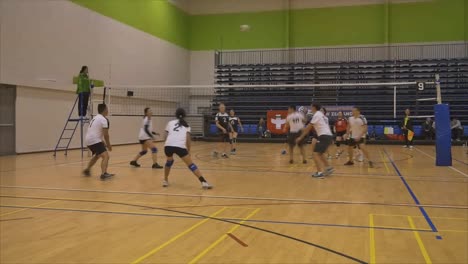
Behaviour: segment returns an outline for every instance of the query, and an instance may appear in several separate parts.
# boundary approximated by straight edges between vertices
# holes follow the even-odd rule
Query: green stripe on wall
[[[167,0],[70,0],[73,2],[87,8],[135,28],[160,38],[187,49],[189,48],[189,16],[178,8],[167,2]]]

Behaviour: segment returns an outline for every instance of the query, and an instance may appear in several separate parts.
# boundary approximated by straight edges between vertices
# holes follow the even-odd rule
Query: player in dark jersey
[[[235,116],[235,112],[234,109],[231,109],[229,115],[229,122],[231,126],[232,129],[229,134],[230,138],[231,150],[231,155],[235,155],[236,153],[236,148],[237,138],[239,131],[242,131],[243,133],[243,127],[241,121],[239,117]]]
[[[334,131],[336,136],[335,142],[337,149],[336,157],[338,158],[343,152],[344,151],[340,149],[341,143],[345,143],[344,138],[345,135],[347,130],[348,125],[348,121],[347,120],[344,116],[342,111],[341,110],[338,114],[337,118],[335,121],[334,127]]]
[[[218,143],[217,151],[216,149],[213,153],[213,157],[217,157],[219,153],[221,153],[221,157],[226,158],[228,158],[228,155],[226,153],[227,149],[227,145],[229,141],[229,133],[232,129],[232,128],[229,122],[229,116],[226,112],[225,109],[225,105],[222,103],[220,103],[219,108],[219,112],[216,114],[215,119],[216,124],[220,138],[220,143]]]

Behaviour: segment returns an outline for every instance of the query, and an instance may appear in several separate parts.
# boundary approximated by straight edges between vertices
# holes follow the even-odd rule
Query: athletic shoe
[[[114,175],[115,174],[110,174],[106,172],[107,173],[102,174],[100,177],[100,179],[104,181],[105,180],[112,178]]]
[[[236,154],[234,150],[233,149],[230,153],[231,155],[235,155]]]
[[[303,162],[303,164],[307,164],[307,160],[303,160],[302,164]]]
[[[330,167],[326,168],[326,169],[324,173],[323,172],[324,176],[328,176],[332,174],[334,172],[334,168],[333,167]]]
[[[82,172],[84,176],[89,177],[91,176],[91,171],[88,169],[84,169],[86,170],[82,170],[84,171]]]
[[[358,155],[360,156],[356,159],[360,162],[363,162],[364,160],[363,156],[362,155]]]
[[[152,166],[153,169],[160,169],[165,168],[157,163],[154,163]]]
[[[131,165],[135,167],[141,167],[141,165],[136,162],[138,161],[131,161],[130,164]]]
[[[213,150],[212,155],[213,157],[217,158],[218,156],[218,152],[214,151]]]
[[[347,166],[351,166],[354,165],[354,162],[350,161],[347,162],[343,165]]]
[[[202,182],[202,188],[205,189],[212,189],[213,187],[207,182]]]
[[[295,162],[292,160],[290,160],[289,163],[292,164]]]
[[[412,150],[413,148],[413,146],[410,146],[409,149]]]
[[[368,162],[369,168],[374,168],[374,163],[371,161]]]
[[[281,153],[282,155],[286,155],[287,153],[287,151],[286,150],[282,150]]]
[[[332,158],[332,156],[328,154],[327,159],[331,160]]]
[[[317,173],[312,174],[312,177],[317,178],[323,178],[325,176],[324,173],[320,172],[315,172]]]
[[[408,146],[406,145],[404,145],[403,148],[408,148]]]
[[[165,180],[163,180],[162,187],[168,187],[169,186],[169,182]]]
[[[229,158],[229,156],[225,153],[224,153],[220,156],[223,158]]]

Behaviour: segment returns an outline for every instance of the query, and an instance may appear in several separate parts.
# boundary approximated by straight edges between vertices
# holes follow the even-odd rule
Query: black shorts
[[[237,126],[233,126],[233,129],[229,132],[234,133],[232,132],[238,133],[239,129],[239,127]]]
[[[173,157],[174,153],[175,154],[181,158],[182,158],[188,155],[189,154],[187,149],[178,147],[169,146],[165,146],[164,150],[167,157]]]
[[[139,143],[143,145],[145,142],[150,140],[152,139],[147,139],[145,140],[139,140]]]
[[[89,146],[87,146],[91,151],[93,155],[99,155],[107,151],[107,150],[103,142],[100,142]]]
[[[288,144],[291,146],[295,146],[296,144],[299,146],[302,146],[306,144],[307,140],[306,138],[303,138],[298,144],[296,143],[296,139],[301,136],[302,132],[300,130],[299,132],[295,132],[291,133],[288,134]]]
[[[358,145],[364,144],[366,143],[366,139],[365,138],[361,138],[359,141],[355,141],[355,140],[350,138],[349,140],[348,138],[347,144],[351,147],[360,146]]]
[[[341,131],[343,132],[336,132],[336,137],[343,137],[346,133],[346,131]]]
[[[318,140],[313,151],[321,154],[325,153],[328,148],[333,142],[333,136],[329,135],[322,135],[318,137]]]

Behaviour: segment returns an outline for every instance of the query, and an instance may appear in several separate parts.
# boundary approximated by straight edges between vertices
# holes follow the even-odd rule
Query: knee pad
[[[169,168],[172,167],[173,163],[174,165],[174,160],[167,160],[165,166]]]
[[[193,163],[187,167],[193,172],[197,170],[199,168],[194,164]]]
[[[148,153],[147,152],[146,150],[145,150],[138,153],[142,156],[143,156]]]
[[[154,148],[151,148],[152,153],[154,154],[158,152],[158,149],[156,147],[152,147]]]

